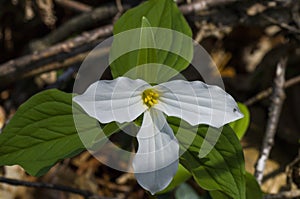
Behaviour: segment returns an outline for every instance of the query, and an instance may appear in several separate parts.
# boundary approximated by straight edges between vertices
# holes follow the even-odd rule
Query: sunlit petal
[[[144,114],[143,122],[140,130],[137,135],[138,143],[138,150],[133,161],[133,167],[136,178],[139,184],[144,188],[148,190],[153,194],[163,189],[170,183],[178,168],[179,146],[177,141],[174,135],[172,130],[168,124],[162,112],[156,110],[150,109],[150,111],[146,111]]]
[[[73,100],[77,103],[91,116],[98,120],[102,123],[108,123],[114,121],[121,122],[119,123],[133,121],[147,109],[147,106],[143,104],[141,96],[143,91],[151,86],[143,80],[132,80],[128,78],[124,77],[120,77],[114,80],[104,80],[98,81],[89,86],[89,87],[84,93],[73,98]]]
[[[169,116],[173,116],[178,117],[183,119],[192,125],[203,124],[207,124],[214,127],[220,127],[227,123],[234,121],[243,117],[243,114],[239,110],[237,104],[233,98],[227,93],[222,89],[216,86],[211,86],[199,81],[195,81],[191,82],[180,80],[176,80],[164,83],[163,83],[154,87],[160,94],[159,102],[153,107],[162,111]]]

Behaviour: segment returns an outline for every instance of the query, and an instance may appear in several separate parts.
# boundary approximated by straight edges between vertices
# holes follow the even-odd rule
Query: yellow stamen
[[[143,103],[149,107],[149,108],[158,103],[159,94],[157,93],[158,92],[152,89],[148,89],[146,90],[142,93],[142,97]]]
[[[155,104],[159,103],[158,102],[158,100],[154,99],[152,99],[152,102]]]
[[[156,93],[154,93],[153,96],[154,98],[158,98],[160,96]]]
[[[147,103],[151,106],[149,107],[153,106],[153,102],[151,101],[150,101]]]

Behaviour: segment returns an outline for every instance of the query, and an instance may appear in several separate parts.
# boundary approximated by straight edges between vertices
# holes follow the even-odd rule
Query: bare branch
[[[249,106],[254,104],[255,103],[268,97],[272,94],[272,87],[270,87],[260,92],[243,103],[246,105]],[[294,77],[288,80],[284,83],[284,87],[285,89],[297,84],[300,83],[300,75],[295,77]]]
[[[99,199],[111,199],[113,198],[101,197],[96,195],[89,191],[61,185],[47,183],[39,182],[32,182],[19,180],[2,177],[0,177],[0,182],[16,186],[22,186],[39,188],[43,188],[61,191],[75,194],[83,196],[86,199],[92,199],[90,198]]]
[[[92,11],[92,7],[83,3],[77,1],[69,0],[55,0],[56,3],[61,6],[80,13],[88,12]]]
[[[266,133],[264,138],[262,147],[260,155],[256,165],[255,176],[259,184],[261,184],[263,177],[263,170],[264,172],[266,162],[269,156],[271,150],[274,143],[274,138],[276,131],[281,111],[284,99],[285,99],[284,85],[285,79],[285,72],[287,60],[286,58],[282,58],[279,62],[277,66],[276,75],[274,82],[274,90],[271,97],[271,102],[268,122],[267,125]]]
[[[12,60],[0,65],[0,70],[1,88],[19,78],[31,76],[44,72],[52,70],[61,68],[62,64],[63,65],[71,66],[73,62],[79,62],[83,60],[88,51],[95,47],[98,43],[98,38],[105,37],[111,35],[112,31],[112,26],[108,25],[91,31],[83,33],[79,36],[62,43],[53,46],[47,49],[28,55],[19,58],[15,60]]]
[[[198,1],[188,4],[180,6],[180,9],[183,14],[188,14],[192,13],[197,12],[208,9],[208,8],[216,6],[224,5],[232,3],[237,1],[239,0],[207,0],[203,1]]]
[[[114,16],[118,13],[118,11],[117,7],[113,4],[108,4],[108,5],[97,8],[96,7],[93,11],[86,13],[82,13],[82,14],[71,19],[65,23],[60,27],[50,33],[43,38],[32,42],[29,45],[29,47],[32,52],[45,49],[45,48],[54,44],[58,42],[62,41],[71,35],[77,32],[77,33],[83,31],[87,29],[96,26],[94,25],[105,19],[108,19]]]

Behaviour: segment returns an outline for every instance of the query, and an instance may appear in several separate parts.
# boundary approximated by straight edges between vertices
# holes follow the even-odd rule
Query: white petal
[[[239,110],[236,102],[230,95],[220,88],[216,86],[208,85],[200,81],[191,82],[180,80],[176,80],[164,83],[163,83],[153,87],[158,90],[160,93],[159,103],[153,107],[162,111],[169,116],[173,116],[181,118],[192,125],[205,124],[218,128],[228,123],[243,117],[243,114]]]
[[[120,122],[120,123],[133,121],[147,109],[147,106],[143,104],[142,99],[142,92],[151,86],[143,80],[134,80],[124,77],[120,77],[114,80],[104,80],[98,81],[89,86],[89,87],[84,93],[73,98],[73,100],[81,106],[90,116],[95,118],[102,123],[108,123],[114,121]]]
[[[153,194],[159,191],[164,189],[170,183],[178,168],[179,146],[177,141],[174,135],[172,130],[166,121],[163,113],[157,110],[150,109],[150,111],[146,111],[144,114],[143,122],[140,130],[137,135],[137,139],[139,144],[138,149],[133,161],[133,167],[136,178],[139,184],[144,188],[149,191]]]

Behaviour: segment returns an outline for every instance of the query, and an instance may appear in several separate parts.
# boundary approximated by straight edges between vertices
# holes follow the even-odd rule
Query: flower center
[[[159,94],[154,90],[152,89],[148,89],[146,90],[142,93],[142,97],[143,103],[149,107],[149,108],[153,106],[153,105],[158,103]]]

